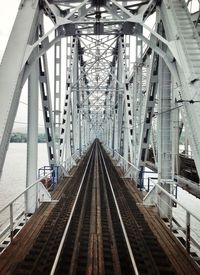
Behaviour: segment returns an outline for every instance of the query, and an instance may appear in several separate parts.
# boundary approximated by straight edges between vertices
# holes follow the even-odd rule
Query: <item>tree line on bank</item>
[[[10,142],[13,143],[26,143],[27,141],[27,134],[18,132],[13,132],[11,136]],[[46,142],[46,138],[45,134],[38,134],[38,143],[42,143]]]
[[[17,132],[13,132],[11,136],[10,142],[13,143],[26,143],[27,141],[27,134],[25,133]],[[44,133],[39,133],[38,136],[38,143],[42,143],[46,142],[46,137]],[[185,140],[185,134],[183,131],[180,137],[179,143],[182,144],[184,144]]]

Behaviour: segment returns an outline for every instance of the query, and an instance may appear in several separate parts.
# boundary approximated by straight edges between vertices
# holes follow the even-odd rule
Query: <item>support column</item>
[[[179,153],[179,144],[180,134],[179,115],[179,111],[175,96],[176,95],[174,91],[174,84],[173,82],[173,87],[172,108],[174,109],[172,113],[172,146],[173,150],[172,161],[173,165],[172,166],[172,179],[177,173],[179,176],[180,172]]]
[[[77,97],[77,105],[78,123],[78,141],[79,155],[81,158],[82,152],[84,149],[84,143],[85,145],[84,136],[84,108],[85,107],[81,106],[81,95],[83,98],[83,93],[82,89],[84,86],[84,82],[82,77],[78,82]],[[80,66],[80,70],[79,68],[78,70],[77,81],[79,77],[80,74],[80,78],[83,75],[84,71],[83,66]],[[78,69],[78,64],[77,63],[77,67]],[[78,63],[78,60],[77,61]]]
[[[117,69],[118,67],[117,76],[117,81],[118,79],[117,86],[117,93],[118,97],[117,97],[118,115],[118,126],[117,141],[117,145],[119,153],[122,154],[122,152],[120,152],[120,147],[122,131],[123,110],[123,101],[124,83],[124,62],[122,52],[121,38],[118,43],[119,43],[118,63]]]
[[[36,181],[37,177],[37,169],[38,143],[38,70],[38,62],[36,62],[29,77],[28,82],[28,124],[27,147],[27,166],[26,183],[26,187],[30,186],[32,184]],[[36,187],[29,189],[27,196],[27,213],[34,213],[36,209],[37,205],[36,198]]]
[[[82,127],[82,122],[80,108],[77,109],[78,115],[78,133],[79,147],[79,154],[80,158],[82,154],[82,132],[81,132],[83,128]]]
[[[118,138],[117,140],[118,134],[118,110],[116,106],[114,109],[114,115],[113,113],[114,118],[113,129],[113,141],[112,143],[113,155],[114,157],[114,152],[115,150],[118,151]]]
[[[83,150],[85,150],[86,144],[86,127],[85,114],[83,110],[82,117],[82,131],[83,131],[82,135],[82,139],[83,141],[82,142],[83,146]]]
[[[19,103],[23,81],[24,67],[22,67],[27,51],[27,46],[29,45],[30,39],[34,34],[34,26],[37,26],[39,11],[39,7],[38,0],[34,1],[23,1],[20,6],[18,10],[17,16],[15,20],[5,52],[1,62],[0,71],[0,100],[1,104],[0,125],[0,176],[1,176],[6,155],[13,126]]]
[[[78,41],[76,41],[74,47],[73,65],[72,72],[72,82],[73,92],[72,111],[72,122],[73,132],[74,138],[73,136],[74,142],[74,150],[75,152],[78,148],[79,150],[79,117],[77,105],[78,104],[78,100],[79,86],[77,80],[78,82]],[[79,152],[80,154],[80,151]]]
[[[111,148],[112,148],[112,134],[113,126],[112,128],[113,122],[111,116],[109,122],[110,122],[109,127],[110,128],[109,137],[108,147]]]
[[[124,146],[123,154],[125,159],[128,160],[129,160],[128,140],[128,127],[127,122],[124,122],[124,144],[123,148]],[[128,168],[128,163],[126,162],[124,162],[124,168],[126,172]]]
[[[143,63],[142,59],[143,55],[143,45],[142,41],[137,34],[136,39],[136,47],[135,60],[136,58],[135,68],[133,92],[133,107],[134,105],[133,113],[134,119],[133,126],[134,138],[133,142],[134,148],[134,152],[133,161],[134,165],[137,165],[138,161],[139,141],[140,135],[142,128],[142,108],[143,102],[142,85],[142,81],[143,73],[142,69]],[[137,29],[140,34],[144,33],[143,32],[142,27],[141,27]]]
[[[159,64],[159,75],[158,104],[158,126],[157,130],[158,140],[158,181],[161,185],[161,179],[167,180],[172,178],[172,149],[171,116],[171,74],[169,70],[164,61],[160,57]],[[170,202],[169,198],[165,195],[161,194],[158,204],[159,204],[160,215],[164,218],[169,217],[170,213]],[[165,183],[161,186],[169,192],[170,192],[170,187],[169,183]]]
[[[60,146],[59,142],[61,127],[61,40],[55,44],[54,51],[54,125],[55,139],[56,147],[57,161],[60,165]],[[57,34],[57,30],[55,33],[55,37]]]

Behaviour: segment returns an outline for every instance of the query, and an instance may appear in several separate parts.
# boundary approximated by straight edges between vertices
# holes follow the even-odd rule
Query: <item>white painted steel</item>
[[[47,142],[47,151],[48,155],[49,165],[57,165],[56,144],[55,140],[54,123],[52,108],[52,98],[50,85],[49,72],[47,53],[45,53],[40,57],[39,62],[40,70],[39,68],[40,76],[39,74],[40,89],[42,106],[44,121],[46,138]],[[42,36],[44,33],[44,27],[43,18],[41,15],[40,21],[39,34]],[[41,47],[45,47],[45,43],[41,45],[43,46]]]
[[[158,154],[157,152],[158,158],[158,175],[159,183],[161,179],[172,179],[172,120],[172,114],[167,110],[170,110],[172,105],[172,99],[171,101],[172,95],[171,74],[168,68],[162,59],[159,60],[158,85],[158,113],[162,113],[162,115],[159,115],[157,121],[157,128]],[[162,193],[162,199],[159,206],[163,211],[159,214],[162,216],[169,217],[171,210],[169,206],[170,204],[168,198]],[[169,193],[171,192],[170,185],[166,183],[164,187]],[[161,44],[161,48],[163,47]],[[161,28],[162,30],[162,25]]]
[[[22,69],[22,64],[27,48],[30,39],[32,39],[35,34],[32,30],[34,25],[37,25],[38,14],[39,12],[38,1],[34,1],[34,6],[32,0],[27,0],[20,6],[7,46],[2,61],[0,68],[0,100],[1,104],[0,127],[0,175],[1,177],[4,162],[8,146],[13,125],[19,102],[21,91],[21,83],[23,75]]]
[[[60,139],[61,123],[61,80],[62,68],[61,63],[62,59],[61,52],[62,54],[61,48],[62,50],[62,44],[60,39],[56,44],[55,42],[54,51],[54,106],[53,110],[54,118],[54,126],[55,140],[55,144],[56,158],[58,162],[59,165],[60,163]],[[56,29],[55,34],[55,36],[58,35]]]
[[[27,188],[33,182],[37,179],[37,169],[38,149],[38,107],[39,101],[38,103],[39,92],[38,88],[39,80],[39,72],[38,74],[39,68],[39,63],[35,62],[33,69],[29,77],[28,90],[28,120],[27,143],[27,153],[26,186]],[[36,193],[37,191],[32,188],[32,189],[27,192],[27,200],[26,198],[27,206],[27,212],[30,213],[34,213],[37,207],[36,202]]]

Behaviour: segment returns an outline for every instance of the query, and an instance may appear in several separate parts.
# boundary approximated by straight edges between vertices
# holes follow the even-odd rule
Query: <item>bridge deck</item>
[[[55,274],[87,274],[134,274],[130,261],[120,229],[118,218],[115,217],[115,208],[111,198],[111,194],[109,190],[102,182],[107,184],[105,169],[102,165],[101,158],[96,147],[96,152],[88,167],[90,167],[90,172],[86,172],[86,176],[85,193],[81,194],[82,200],[77,211],[75,209],[74,215],[78,215],[78,219],[74,219],[70,233],[66,238],[66,246],[63,247],[65,261],[69,261],[65,268],[62,258],[62,253]],[[171,234],[164,224],[158,217],[154,210],[150,208],[146,209],[141,203],[142,200],[141,195],[129,180],[122,180],[108,159],[104,151],[103,153],[113,186],[116,188],[116,199],[119,203],[120,210],[125,227],[136,262],[138,268],[139,274],[199,274],[200,270],[190,257],[189,257],[180,244]],[[86,161],[89,156],[86,156],[79,164],[72,178],[63,179],[54,194],[54,199],[58,199],[59,203],[48,203],[42,206],[15,238],[13,242],[0,257],[0,274],[50,274],[51,267],[60,242],[62,235],[59,233],[64,231],[63,225],[57,218],[60,214],[62,210],[61,208],[66,207],[65,211],[66,215],[60,217],[62,221],[69,218],[68,208],[72,206],[72,202],[74,198],[72,187],[80,178],[80,174],[86,170]],[[124,200],[121,191],[123,190],[127,203]],[[60,203],[59,214],[56,209]],[[54,221],[48,221],[52,215]],[[48,235],[51,228],[53,235]],[[69,205],[65,205],[67,197]],[[133,216],[130,210],[131,206],[133,211]],[[71,246],[73,239],[75,245]],[[43,246],[45,241],[47,246]],[[127,269],[132,272],[127,273]],[[108,204],[110,208],[105,207]],[[120,185],[114,185],[116,183]]]
[[[145,207],[142,203],[142,198],[136,187],[132,183],[130,180],[125,180],[127,187],[130,191],[134,198],[140,210],[143,214],[150,228],[154,233],[160,244],[169,258],[176,270],[178,274],[195,274],[200,272],[191,258],[176,238],[176,237],[172,235],[169,229],[167,228],[165,223],[159,217],[154,208],[150,207],[150,208]]]

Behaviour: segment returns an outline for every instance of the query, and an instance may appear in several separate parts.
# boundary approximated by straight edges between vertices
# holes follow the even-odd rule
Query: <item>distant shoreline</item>
[[[14,132],[11,134],[10,143],[27,143],[27,134],[26,134],[19,132]],[[46,141],[46,135],[44,134],[38,134],[38,143],[45,143]]]

